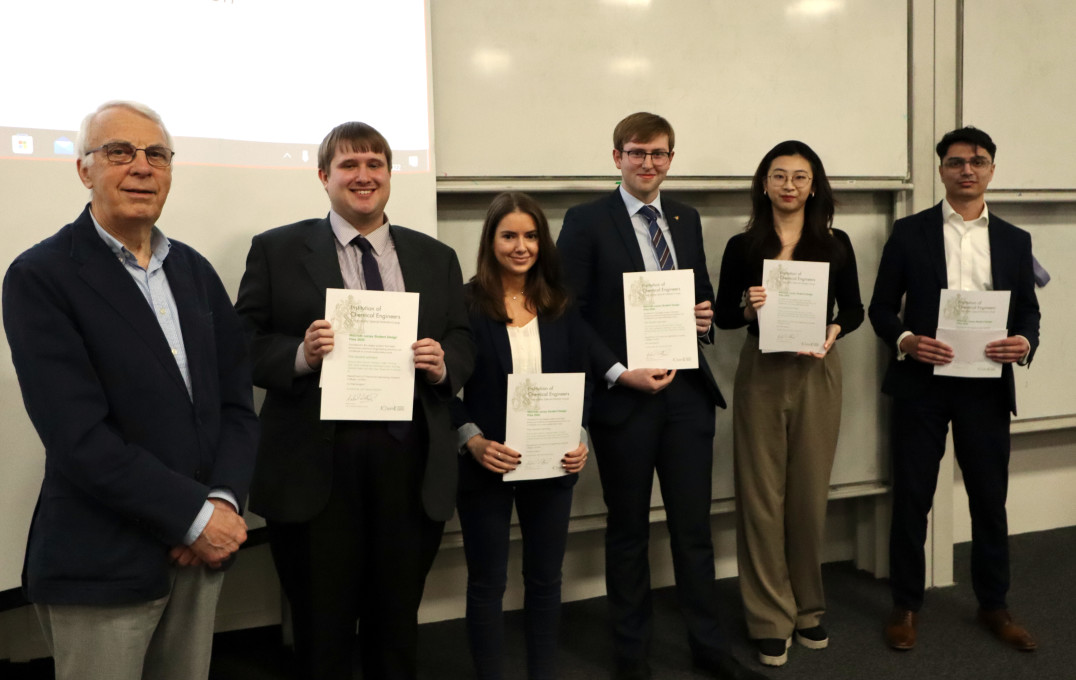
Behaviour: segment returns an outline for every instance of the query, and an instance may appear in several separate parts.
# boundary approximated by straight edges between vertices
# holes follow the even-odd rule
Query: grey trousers
[[[172,591],[162,598],[146,602],[118,605],[35,605],[46,641],[54,657],[56,680],[206,680],[209,670],[216,605],[223,580],[223,573],[202,567],[172,567]]]
[[[749,636],[753,639],[773,638],[788,639],[794,630],[817,626],[826,609],[820,568],[830,474],[833,464],[841,416],[841,366],[836,344],[823,359],[786,353],[761,354],[758,349],[758,338],[749,334],[742,349],[734,386],[734,472],[737,501],[737,547],[740,582]]]

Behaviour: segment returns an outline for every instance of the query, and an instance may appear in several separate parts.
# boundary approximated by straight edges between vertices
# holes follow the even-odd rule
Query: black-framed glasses
[[[139,149],[129,142],[111,142],[85,152],[87,156],[99,151],[103,151],[106,159],[112,164],[120,165],[132,163],[138,151],[144,151],[147,163],[152,166],[162,168],[169,167],[175,154],[172,150],[160,145],[154,145]]]
[[[971,158],[951,157],[944,159],[943,164],[944,167],[951,170],[962,170],[966,164],[970,164],[975,170],[983,170],[992,165],[992,161],[988,158],[984,156],[976,156]]]
[[[790,174],[783,171],[774,171],[768,175],[769,182],[777,186],[784,186],[789,179],[791,179],[793,186],[797,188],[804,188],[811,181],[812,177],[806,173],[798,172]]]
[[[670,162],[672,153],[664,150],[659,150],[648,152],[642,149],[636,149],[626,150],[620,149],[621,154],[625,156],[634,164],[643,164],[647,156],[650,156],[654,165],[664,165]]]

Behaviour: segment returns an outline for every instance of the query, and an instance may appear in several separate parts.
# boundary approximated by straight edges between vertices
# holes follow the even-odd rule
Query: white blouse
[[[538,320],[536,315],[530,322],[520,327],[508,325],[507,329],[512,359],[513,373],[542,373],[541,358],[541,350]]]

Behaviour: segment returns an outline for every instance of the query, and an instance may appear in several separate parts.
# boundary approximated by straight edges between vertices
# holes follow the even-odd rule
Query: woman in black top
[[[841,370],[835,340],[855,330],[864,320],[854,253],[846,233],[832,228],[835,201],[820,158],[805,143],[786,140],[769,151],[760,164],[751,183],[752,213],[745,231],[730,238],[723,255],[714,322],[724,330],[748,326],[735,381],[733,402],[735,479],[738,509],[738,563],[748,629],[763,665],[784,665],[792,639],[813,650],[827,647],[828,637],[820,622],[825,608],[820,568],[829,479],[835,453],[841,413]],[[758,310],[766,304],[767,292],[762,283],[763,259],[829,262],[826,340],[816,351],[761,353],[758,344]]]

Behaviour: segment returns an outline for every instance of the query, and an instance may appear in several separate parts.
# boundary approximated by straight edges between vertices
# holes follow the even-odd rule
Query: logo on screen
[[[21,154],[28,155],[33,153],[33,136],[26,134],[14,134],[12,137],[12,152],[16,154]]]
[[[55,155],[74,155],[75,151],[74,146],[74,142],[65,137],[61,136],[54,141],[53,150]]]

